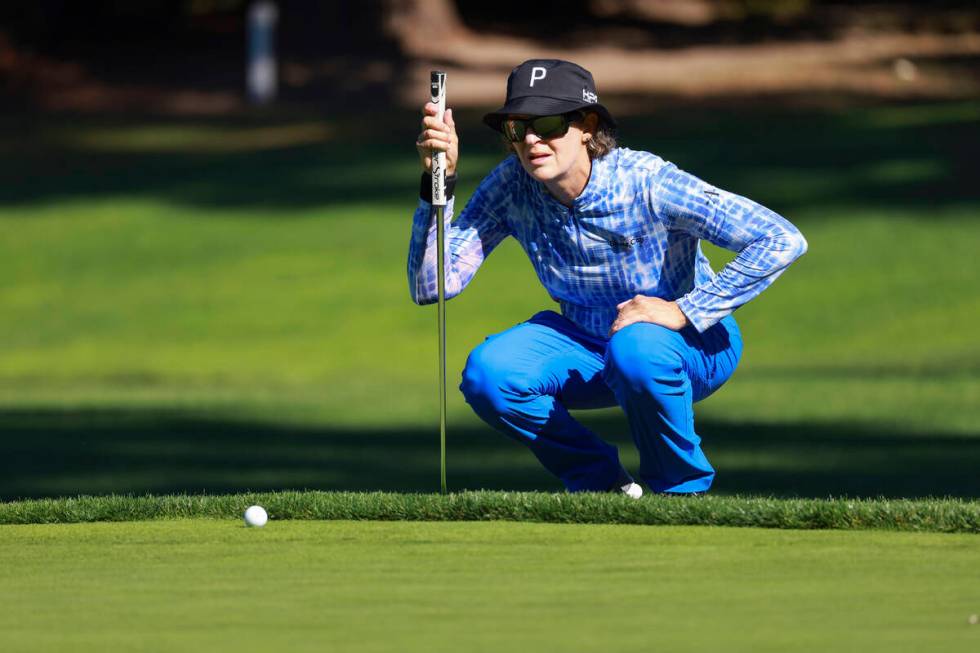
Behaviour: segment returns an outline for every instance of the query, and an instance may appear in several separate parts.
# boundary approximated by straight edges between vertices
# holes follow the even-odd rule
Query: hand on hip
[[[639,322],[646,322],[660,325],[675,331],[679,331],[689,323],[686,316],[674,301],[668,301],[655,297],[637,295],[631,299],[618,304],[619,313],[612,325],[609,332],[610,337],[621,329],[631,324]]]

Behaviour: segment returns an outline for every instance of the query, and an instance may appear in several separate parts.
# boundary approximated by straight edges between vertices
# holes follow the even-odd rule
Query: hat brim
[[[598,114],[602,122],[612,129],[616,129],[616,123],[609,112],[602,104],[577,102],[573,100],[569,100],[536,96],[527,96],[512,99],[501,108],[484,116],[482,121],[488,126],[496,131],[501,131],[502,124],[508,115],[519,114],[534,116],[556,115],[578,110],[585,112],[594,112]]]

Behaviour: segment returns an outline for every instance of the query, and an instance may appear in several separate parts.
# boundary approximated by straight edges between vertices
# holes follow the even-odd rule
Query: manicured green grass
[[[404,270],[410,219],[417,187],[413,114],[366,116],[375,127],[367,137],[351,117],[275,116],[210,121],[57,119],[4,122],[0,164],[0,426],[5,454],[0,460],[0,498],[123,492],[230,492],[273,489],[432,491],[438,480],[435,311],[410,304]],[[736,313],[747,342],[743,360],[732,382],[697,407],[698,428],[718,475],[716,493],[793,496],[980,497],[980,349],[976,336],[979,225],[975,154],[980,144],[976,102],[829,110],[675,110],[623,118],[624,144],[656,152],[714,183],[765,203],[799,224],[811,251],[759,298]],[[449,305],[449,474],[452,489],[558,489],[527,452],[481,425],[453,388],[468,351],[485,337],[553,305],[536,281],[521,248],[509,241],[494,252],[469,288]],[[473,111],[460,113],[464,153],[459,194],[464,200],[500,154]],[[580,413],[581,418],[618,446],[633,470],[638,461],[619,410]],[[719,266],[728,254],[707,248]]]
[[[236,495],[104,496],[33,500],[0,504],[0,524],[65,523],[211,517],[224,518],[240,516],[248,505],[258,504],[267,507],[271,519],[457,521],[499,520],[568,523],[726,526],[795,529],[869,529],[980,533],[980,502],[950,499],[916,500],[789,499],[714,496],[684,497],[648,496],[638,501],[616,494],[557,494],[483,491],[444,495],[420,494],[311,492],[307,491]]]
[[[969,625],[970,615],[980,611],[976,590],[980,552],[975,535],[961,535],[506,523],[272,522],[262,530],[246,529],[238,521],[182,520],[115,524],[3,526],[0,535],[0,645],[6,653],[53,650],[308,651],[599,651],[604,650],[733,651],[974,651],[980,643],[980,626]]]
[[[438,481],[435,312],[409,303],[404,267],[417,175],[412,145],[417,114],[262,116],[201,120],[5,116],[0,127],[0,496],[0,630],[0,650],[577,651],[974,651],[980,646],[978,594],[980,463],[980,351],[976,337],[980,194],[977,190],[980,104],[963,102],[830,110],[684,108],[622,118],[624,144],[653,151],[722,187],[747,195],[786,215],[806,233],[811,251],[764,295],[737,313],[747,345],[735,379],[698,407],[698,428],[718,475],[712,496],[696,499],[563,494],[528,452],[480,424],[450,387],[449,465],[450,488],[509,490],[432,496]],[[483,338],[552,305],[515,242],[496,250],[467,291],[449,304],[449,379]],[[479,111],[462,112],[461,199],[499,158],[498,147],[478,123]],[[628,468],[638,464],[622,415],[610,410],[579,413],[581,419],[619,446]],[[252,502],[267,505],[274,520],[263,530],[244,529],[238,516]],[[729,254],[706,248],[718,266]]]

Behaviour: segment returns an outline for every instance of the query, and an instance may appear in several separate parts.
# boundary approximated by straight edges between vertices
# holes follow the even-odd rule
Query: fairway
[[[181,520],[152,522],[3,526],[0,536],[0,648],[7,653],[38,650],[243,651],[603,651],[607,650],[726,651],[975,651],[980,644],[980,626],[970,626],[969,616],[980,611],[980,547],[975,535],[509,523],[274,522],[260,531],[229,520]]]
[[[387,111],[358,117],[377,127],[359,141],[354,117],[280,113],[224,119],[41,119],[26,126],[13,119],[0,129],[0,313],[0,419],[5,455],[0,461],[0,499],[120,493],[221,493],[293,489],[429,492],[439,487],[435,308],[412,305],[404,276],[410,224],[418,189],[412,116]],[[652,151],[709,181],[767,204],[801,227],[811,250],[758,299],[735,313],[747,344],[738,371],[722,390],[696,406],[697,429],[718,475],[713,493],[820,498],[833,497],[980,497],[980,351],[976,335],[979,224],[975,158],[980,142],[980,103],[963,101],[827,110],[771,107],[654,112],[622,118],[623,143]],[[536,280],[526,255],[512,239],[497,248],[466,291],[448,304],[449,433],[448,468],[450,490],[560,490],[530,453],[478,421],[456,388],[466,355],[485,338],[554,305]],[[463,199],[503,155],[475,109],[458,114],[466,156],[457,194]],[[618,447],[628,469],[639,463],[622,410],[577,412],[576,416]],[[716,269],[731,255],[706,246]]]

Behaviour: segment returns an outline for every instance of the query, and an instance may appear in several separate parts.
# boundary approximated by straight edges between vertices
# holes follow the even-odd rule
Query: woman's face
[[[597,118],[594,114],[589,114],[582,122],[572,122],[564,135],[543,139],[529,127],[523,140],[512,143],[514,150],[528,174],[540,182],[558,182],[566,178],[584,175],[587,179],[591,169],[591,164],[585,143],[594,131]],[[528,118],[528,115],[512,115],[507,118]]]

